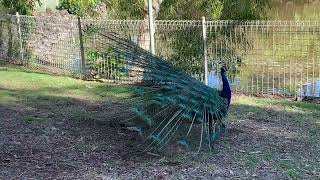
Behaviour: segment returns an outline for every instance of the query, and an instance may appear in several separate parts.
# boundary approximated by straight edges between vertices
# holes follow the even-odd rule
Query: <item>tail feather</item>
[[[104,45],[109,48],[114,55],[123,59],[131,67],[123,70],[142,81],[137,82],[131,90],[133,95],[130,98],[132,109],[136,116],[130,120],[137,122],[136,124],[146,129],[144,136],[149,144],[146,149],[161,149],[170,142],[177,142],[181,145],[190,148],[195,147],[199,152],[205,147],[204,144],[208,144],[210,150],[212,141],[216,139],[213,136],[219,136],[218,131],[213,135],[210,122],[212,122],[217,127],[222,125],[226,116],[228,103],[225,98],[220,96],[220,92],[216,89],[210,88],[182,71],[177,69],[165,60],[153,55],[132,42],[114,33],[100,34],[110,40],[107,42],[103,42]]]

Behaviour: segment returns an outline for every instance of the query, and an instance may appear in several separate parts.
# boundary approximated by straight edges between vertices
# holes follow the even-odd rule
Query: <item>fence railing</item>
[[[269,94],[287,96],[320,96],[320,22],[294,22],[272,21],[209,21],[205,22],[199,21],[170,21],[160,20],[155,22],[155,50],[157,55],[163,57],[177,67],[187,72],[200,80],[204,81],[205,68],[204,59],[208,61],[208,73],[207,78],[210,86],[219,86],[219,73],[220,62],[227,63],[230,79],[234,91],[255,94]],[[131,81],[130,77],[119,69],[128,68],[125,59],[111,55],[106,46],[107,39],[100,34],[110,32],[115,32],[129,38],[143,48],[148,49],[150,41],[147,21],[135,20],[79,19],[75,17],[43,17],[17,16],[8,15],[0,17],[0,61],[4,60],[41,68],[51,71],[71,73],[76,76],[80,76],[117,81]],[[206,37],[204,39],[204,29]]]

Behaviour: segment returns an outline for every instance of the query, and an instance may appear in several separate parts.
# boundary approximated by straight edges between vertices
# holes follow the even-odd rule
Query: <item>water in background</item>
[[[303,97],[320,97],[320,80],[316,81],[314,83],[310,83],[302,86],[302,88],[300,90],[300,95]]]
[[[268,15],[269,15],[270,19],[275,20],[296,21],[319,21],[320,19],[320,0],[273,0],[272,6],[272,10],[270,11]]]
[[[208,75],[208,86],[214,88],[219,89],[217,90],[222,90],[222,82],[220,74],[220,72],[212,71],[210,71]],[[238,81],[240,80],[230,81],[229,79],[230,86],[234,89],[235,89],[237,85],[238,86],[240,82]]]
[[[214,88],[221,89],[222,82],[221,81],[218,75],[215,71],[211,71],[210,73],[209,71],[208,78],[208,86]]]

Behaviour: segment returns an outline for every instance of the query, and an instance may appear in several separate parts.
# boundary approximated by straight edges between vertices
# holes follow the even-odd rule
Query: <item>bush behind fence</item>
[[[155,32],[156,54],[164,58],[177,67],[187,72],[200,80],[204,81],[204,51],[206,46],[209,75],[209,86],[219,86],[217,74],[220,62],[227,62],[229,70],[229,74],[234,91],[256,94],[267,94],[289,96],[320,96],[320,22],[310,22],[250,21],[246,22],[238,21],[211,21],[205,22],[206,34],[206,42],[204,47],[203,34],[203,23],[199,21],[170,21],[160,20],[155,22]],[[120,82],[125,81],[133,81],[128,72],[122,70],[130,68],[125,59],[114,55],[107,45],[107,39],[102,35],[109,32],[115,32],[124,36],[146,49],[149,47],[149,36],[148,23],[140,20],[79,19],[72,16],[64,17],[60,16],[42,17],[18,16],[7,15],[0,17],[0,60],[23,64],[55,72],[69,73],[75,76],[86,76],[87,78],[104,79]]]

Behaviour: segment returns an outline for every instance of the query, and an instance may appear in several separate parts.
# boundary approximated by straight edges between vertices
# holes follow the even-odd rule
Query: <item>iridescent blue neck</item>
[[[231,90],[230,85],[227,78],[225,71],[221,71],[221,75],[223,84],[222,94],[223,93],[228,102],[228,107],[229,107],[231,100]]]

